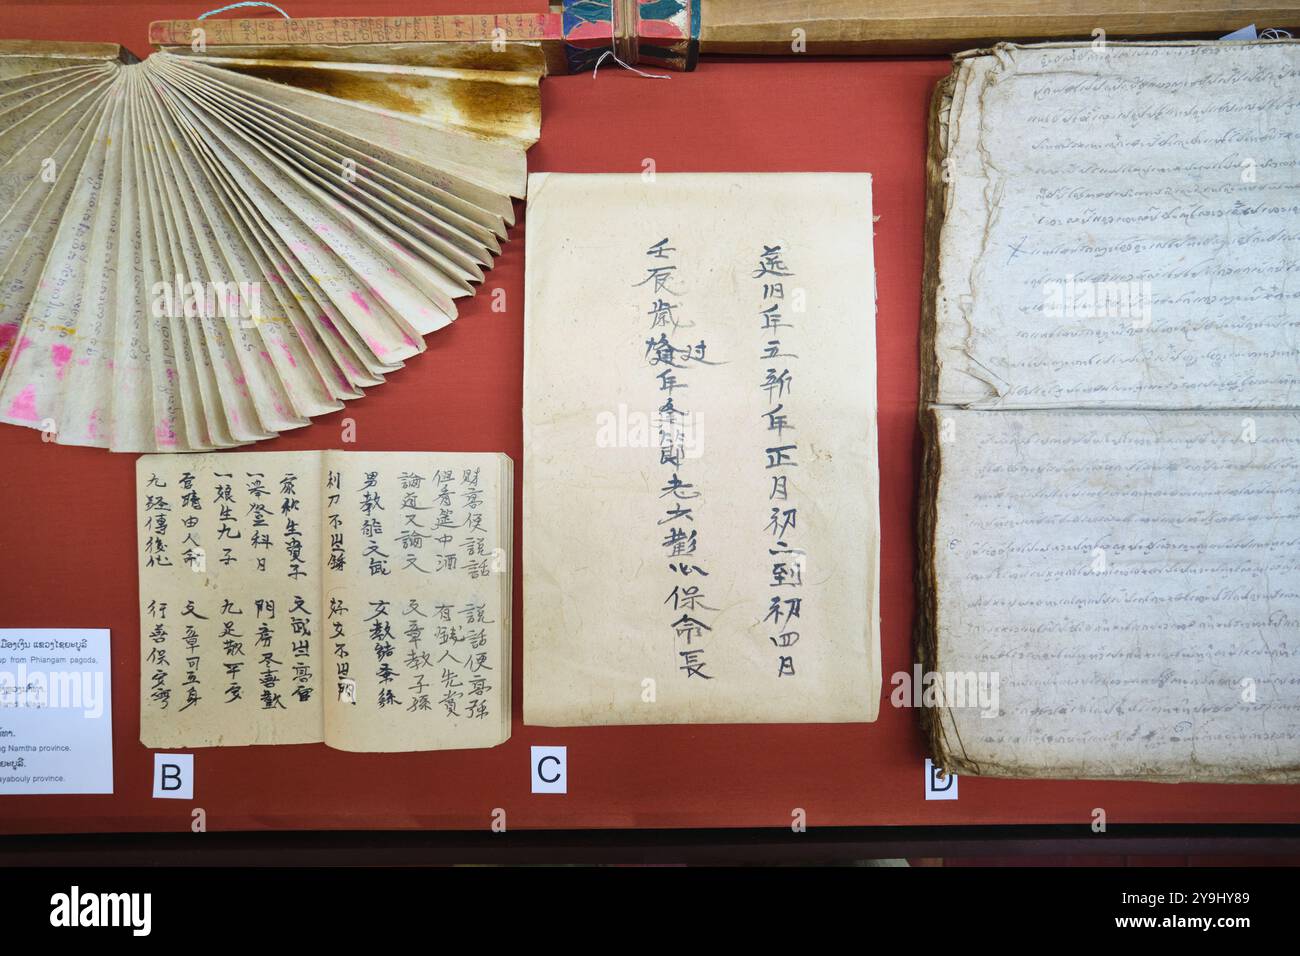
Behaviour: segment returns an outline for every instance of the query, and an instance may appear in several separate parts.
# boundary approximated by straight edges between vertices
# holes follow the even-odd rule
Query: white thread
[[[213,10],[200,15],[197,19],[202,20],[210,16],[238,8],[247,7],[267,7],[273,9],[280,14],[286,19],[292,19],[289,14],[273,3],[267,2],[264,0],[241,0]]]
[[[612,47],[611,49],[604,51],[597,61],[593,69],[593,80],[595,79],[599,67],[606,57],[612,57],[616,63],[625,69],[637,74],[645,78],[656,79],[672,79],[671,75],[661,74],[652,74],[644,72],[629,65],[620,59]]]

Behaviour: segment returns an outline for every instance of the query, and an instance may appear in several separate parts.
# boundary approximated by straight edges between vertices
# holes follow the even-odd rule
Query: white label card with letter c
[[[567,746],[532,746],[531,751],[531,793],[567,793]]]

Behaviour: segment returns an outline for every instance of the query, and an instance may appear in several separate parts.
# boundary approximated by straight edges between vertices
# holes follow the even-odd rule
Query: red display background
[[[650,81],[612,67],[596,76],[550,77],[543,82],[543,136],[530,153],[531,170],[634,173],[651,157],[660,171],[869,171],[874,181],[883,581],[880,606],[885,698],[876,724],[640,727],[553,729],[524,727],[519,665],[513,692],[516,718],[511,741],[493,750],[385,755],[347,754],[318,745],[198,750],[194,802],[151,799],[152,755],[138,742],[138,643],[133,456],[42,443],[37,431],[0,426],[0,627],[108,627],[112,630],[115,793],[109,796],[0,797],[0,832],[188,830],[193,806],[205,808],[209,829],[304,828],[484,828],[495,808],[506,808],[510,828],[787,826],[794,808],[804,808],[809,825],[1091,823],[1093,808],[1104,808],[1109,822],[1300,822],[1300,791],[1295,787],[1020,781],[962,777],[959,801],[923,800],[923,744],[914,712],[888,706],[889,674],[910,668],[914,597],[913,519],[919,443],[915,426],[922,249],[925,121],[930,90],[948,64],[935,60],[702,61],[698,72]],[[428,352],[348,409],[258,448],[268,450],[341,448],[341,418],[356,420],[356,449],[507,451],[521,468],[523,229],[522,218],[484,287],[506,290],[508,311],[493,314],[487,294],[462,303],[459,321],[428,339]],[[205,4],[128,3],[120,6],[42,1],[0,7],[0,37],[115,41],[143,55],[150,20],[198,16]],[[544,3],[425,0],[417,4],[284,0],[296,17],[541,10]],[[570,783],[567,796],[529,794],[529,745],[567,745]],[[514,652],[520,662],[523,622],[516,585]]]

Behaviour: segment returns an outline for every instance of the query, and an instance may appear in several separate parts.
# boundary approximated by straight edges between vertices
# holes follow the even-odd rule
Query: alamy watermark
[[[228,320],[237,319],[247,324],[254,324],[265,317],[262,310],[261,283],[257,281],[249,282],[188,280],[178,273],[172,283],[160,281],[153,284],[151,313],[154,318],[220,318]]]
[[[682,458],[695,460],[703,454],[704,430],[701,415],[697,412],[682,412],[667,406],[651,412],[631,409],[621,402],[616,409],[601,411],[595,417],[595,441],[598,448],[660,449],[676,461]]]
[[[24,662],[11,670],[0,670],[0,710],[17,708],[82,710],[86,719],[97,719],[103,716],[105,701],[103,671],[50,670],[30,669]],[[41,664],[42,658],[32,656],[32,664]]]
[[[1067,274],[1063,281],[1052,280],[1041,284],[1044,316],[1051,318],[1111,318],[1128,320],[1133,329],[1143,329],[1150,327],[1152,319],[1152,297],[1151,282],[1143,280],[1099,281],[1077,279],[1073,274]]]
[[[890,696],[891,705],[901,708],[914,707],[978,708],[982,717],[996,717],[999,713],[999,673],[978,671],[924,671],[919,663],[914,665],[911,672],[899,671],[892,674],[891,683],[894,688]]]

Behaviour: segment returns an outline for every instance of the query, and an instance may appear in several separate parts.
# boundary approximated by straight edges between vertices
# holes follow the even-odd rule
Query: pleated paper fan
[[[0,421],[41,429],[58,442],[132,452],[209,450],[262,440],[338,409],[425,349],[424,337],[456,318],[455,298],[471,295],[498,253],[526,183],[525,151],[539,135],[541,57],[483,54],[470,66],[448,63],[430,46],[362,44],[283,49],[225,46],[210,53],[170,47],[141,61],[108,44],[5,42],[0,51]]]

